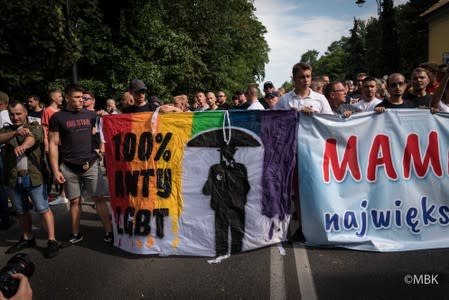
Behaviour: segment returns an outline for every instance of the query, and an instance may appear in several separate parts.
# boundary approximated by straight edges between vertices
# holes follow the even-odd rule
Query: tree
[[[72,37],[67,25],[65,14],[65,1],[54,0],[45,2],[29,0],[20,0],[16,1],[0,0],[2,11],[0,15],[0,51],[0,89],[9,93],[13,98],[22,99],[31,93],[46,93],[46,87],[48,82],[65,75],[68,69],[80,56],[79,44],[76,38]]]
[[[397,6],[397,11],[399,43],[399,50],[401,54],[400,69],[405,74],[409,75],[413,69],[417,67],[421,63],[427,61],[427,29],[428,25],[422,17],[417,17],[439,0],[430,0],[426,1],[416,0],[411,0],[408,2],[398,7]]]
[[[380,34],[381,38],[379,55],[380,61],[380,74],[389,74],[400,71],[400,55],[398,43],[397,23],[395,17],[395,10],[393,6],[393,0],[384,0],[382,3],[382,9],[380,17],[380,23],[381,27]]]
[[[370,18],[366,24],[365,47],[366,50],[364,60],[364,65],[365,69],[364,71],[373,76],[376,76],[377,74],[381,74],[380,70],[379,49],[380,40],[379,33],[379,24],[378,19],[374,18]],[[355,78],[354,75],[350,78]]]
[[[357,73],[364,72],[366,71],[366,52],[365,43],[366,31],[365,24],[362,20],[354,18],[353,27],[350,31],[350,37],[347,42],[347,77],[350,78],[355,78]]]
[[[47,87],[67,82],[74,62],[78,66],[80,83],[94,92],[99,99],[119,95],[125,91],[131,78],[142,78],[148,86],[151,94],[167,99],[176,94],[193,94],[196,89],[215,90],[222,89],[228,92],[243,88],[248,83],[263,80],[265,73],[264,69],[268,59],[269,48],[264,37],[266,30],[254,15],[255,8],[251,0],[212,1],[208,0],[181,0],[177,1],[141,0],[108,1],[104,0],[54,0],[45,2],[28,0],[19,0],[15,2],[0,0],[2,8],[0,34],[0,62],[2,66],[0,73],[0,90],[4,90],[15,97],[21,97],[28,93],[46,94]],[[66,2],[70,7],[70,15],[66,14]]]
[[[324,55],[318,60],[314,69],[314,74],[318,75],[327,74],[333,80],[340,80],[346,78],[347,67],[346,63],[347,59],[347,55],[345,49],[348,42],[348,37],[342,37],[339,41],[335,41],[331,43]]]
[[[314,65],[318,60],[319,52],[316,50],[309,50],[307,51],[301,55],[301,57],[300,62],[309,63],[307,64]]]

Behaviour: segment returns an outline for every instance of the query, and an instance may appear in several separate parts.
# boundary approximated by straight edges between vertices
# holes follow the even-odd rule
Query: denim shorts
[[[17,176],[16,184],[16,188],[9,188],[9,195],[16,209],[17,214],[22,215],[28,213],[32,209],[34,204],[35,211],[40,214],[45,213],[49,209],[47,192],[45,184],[43,184],[33,187],[31,184],[31,179],[29,175],[21,177]],[[32,201],[30,203],[29,197]]]

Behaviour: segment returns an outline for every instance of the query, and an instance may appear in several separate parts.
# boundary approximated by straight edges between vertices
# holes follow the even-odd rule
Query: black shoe
[[[105,232],[104,238],[105,239],[103,239],[105,243],[110,243],[111,245],[114,241],[114,237],[112,232],[107,232],[106,234]]]
[[[36,245],[35,237],[29,240],[25,240],[22,236],[19,241],[19,242],[7,249],[6,254],[9,254],[17,252],[23,249],[28,248],[35,247]]]
[[[60,244],[55,240],[48,240],[48,245],[45,251],[44,256],[47,258],[51,258],[57,256],[59,252]]]
[[[83,236],[79,233],[77,235],[71,234],[70,237],[69,241],[71,244],[75,244],[81,242],[83,240]]]

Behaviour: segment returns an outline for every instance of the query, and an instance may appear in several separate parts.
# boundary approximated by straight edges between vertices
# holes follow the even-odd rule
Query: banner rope
[[[232,128],[229,113],[227,110],[224,112],[223,123],[223,127],[222,125],[223,131],[223,137],[226,144],[227,146],[230,143],[232,134]],[[226,128],[228,128],[229,136],[229,138],[226,134]],[[228,125],[225,124],[228,123]]]
[[[156,109],[153,113],[151,119],[151,126],[153,137],[157,133],[158,129],[158,122],[157,122],[160,109],[160,106],[156,108]]]

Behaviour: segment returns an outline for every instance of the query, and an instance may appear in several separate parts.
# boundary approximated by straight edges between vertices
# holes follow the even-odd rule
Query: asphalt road
[[[364,252],[341,249],[325,249],[305,247],[299,244],[286,243],[280,248],[276,245],[232,256],[219,264],[209,264],[206,257],[165,257],[132,255],[102,242],[103,233],[99,220],[91,207],[85,205],[82,217],[82,229],[85,239],[82,243],[63,248],[58,256],[52,259],[44,259],[42,250],[46,245],[46,237],[37,215],[33,218],[38,244],[37,248],[24,250],[37,267],[30,281],[33,289],[34,299],[237,299],[449,299],[449,251],[445,249],[391,253]],[[3,254],[5,250],[17,240],[20,234],[19,225],[15,225],[7,231],[0,231],[0,263],[3,267],[12,255]],[[70,232],[68,215],[64,204],[52,208],[55,214],[57,237],[61,240],[67,239]],[[280,254],[285,249],[285,255]]]

